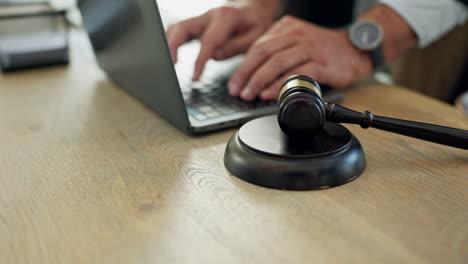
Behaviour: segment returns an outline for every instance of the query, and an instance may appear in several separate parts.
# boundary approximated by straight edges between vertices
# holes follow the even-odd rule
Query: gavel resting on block
[[[322,101],[320,86],[311,78],[306,76],[296,75],[287,79],[281,88],[279,95],[277,116],[269,116],[256,119],[245,124],[230,139],[225,152],[224,161],[226,168],[234,175],[244,180],[261,186],[280,189],[295,190],[321,189],[344,184],[358,177],[365,170],[365,157],[360,142],[343,126],[337,123],[359,124],[363,128],[371,127],[445,145],[468,150],[468,131],[464,130],[417,122],[385,117],[374,115],[367,111],[360,113],[335,104],[330,104]]]

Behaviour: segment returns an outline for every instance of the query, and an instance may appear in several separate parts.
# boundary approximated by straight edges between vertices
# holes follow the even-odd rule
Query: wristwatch
[[[372,64],[374,70],[380,66],[384,64],[384,60],[382,44],[383,40],[383,32],[381,28],[378,24],[372,22],[366,21],[360,21],[352,24],[349,28],[348,32],[348,36],[353,46],[360,50],[369,53]]]

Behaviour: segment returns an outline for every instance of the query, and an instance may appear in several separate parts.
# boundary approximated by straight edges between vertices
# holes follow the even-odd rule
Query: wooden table
[[[70,67],[57,67],[0,75],[0,263],[341,263],[466,263],[468,259],[468,200],[467,196],[468,152],[376,130],[347,126],[361,141],[367,157],[367,168],[361,177],[346,185],[326,190],[297,192],[273,190],[255,186],[231,176],[223,166],[224,148],[234,129],[201,137],[187,137],[110,82],[98,68],[92,58],[75,51]],[[468,129],[468,119],[451,106],[398,87],[372,85],[358,87],[350,92],[343,105],[358,110],[369,110],[377,114]]]

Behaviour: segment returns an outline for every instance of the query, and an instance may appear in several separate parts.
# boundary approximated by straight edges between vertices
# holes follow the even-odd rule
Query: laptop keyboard
[[[246,102],[234,97],[230,96],[226,89],[225,81],[222,85],[218,83],[202,81],[198,81],[182,87],[192,87],[190,88],[183,88],[182,93],[188,110],[188,114],[197,120],[202,121],[245,111],[251,110],[256,108],[275,105],[277,101],[264,101],[257,99],[251,102]]]

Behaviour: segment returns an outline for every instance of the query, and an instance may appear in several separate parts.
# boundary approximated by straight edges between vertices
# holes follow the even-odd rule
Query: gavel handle
[[[464,130],[429,124],[374,115],[367,111],[361,113],[338,105],[325,103],[327,121],[342,123],[358,124],[363,128],[371,127],[424,140],[450,146],[463,149],[468,149],[468,131]]]

